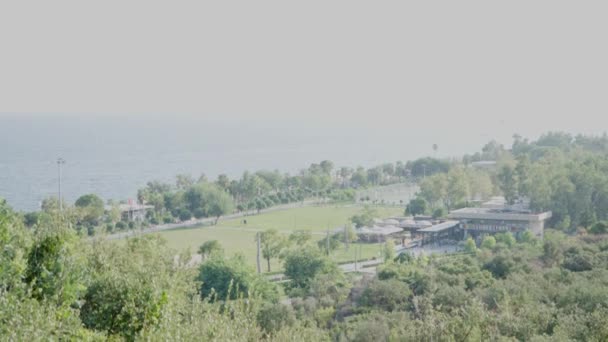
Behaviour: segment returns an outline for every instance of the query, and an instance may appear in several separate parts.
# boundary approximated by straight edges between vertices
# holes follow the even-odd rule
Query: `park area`
[[[164,231],[157,234],[163,237],[167,242],[169,246],[179,252],[190,250],[193,254],[205,241],[214,240],[219,241],[227,256],[242,254],[252,267],[256,267],[256,233],[269,229],[275,229],[286,235],[299,230],[306,230],[311,231],[315,240],[325,239],[328,229],[332,232],[337,228],[345,225],[353,215],[359,214],[362,210],[361,206],[352,205],[344,206],[326,205],[328,206],[309,206],[275,211],[228,220],[220,221],[217,226],[205,226]],[[366,259],[378,256],[382,248],[382,244],[358,243],[352,243],[348,249],[343,245],[333,252],[331,258],[337,262],[344,262],[362,258]],[[378,217],[388,217],[402,214],[403,209],[395,207],[375,207]],[[280,261],[274,258],[271,262],[272,271],[280,270]],[[265,260],[262,260],[263,271],[267,271]]]

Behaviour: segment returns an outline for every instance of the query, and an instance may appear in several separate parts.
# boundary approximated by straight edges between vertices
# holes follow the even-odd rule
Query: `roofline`
[[[467,212],[459,210],[455,210],[448,215],[448,217],[456,219],[477,219],[500,220],[527,221],[544,221],[552,217],[552,212],[550,211],[540,213],[536,214],[512,213],[504,213],[482,212],[479,213],[475,212]]]

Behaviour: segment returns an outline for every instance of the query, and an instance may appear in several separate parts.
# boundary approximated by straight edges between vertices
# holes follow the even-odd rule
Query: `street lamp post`
[[[61,178],[62,174],[61,171],[62,165],[63,165],[67,162],[62,158],[58,158],[57,162],[58,168],[58,195],[59,207],[60,211],[63,211],[62,199],[61,192]]]

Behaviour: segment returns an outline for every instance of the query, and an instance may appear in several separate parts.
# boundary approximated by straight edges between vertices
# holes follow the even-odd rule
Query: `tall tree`
[[[265,259],[266,259],[268,272],[271,272],[271,267],[270,260],[279,256],[281,252],[286,246],[287,242],[286,238],[282,235],[275,229],[269,229],[265,231],[260,233],[260,238],[262,254]]]
[[[512,167],[508,165],[504,165],[500,170],[497,176],[498,178],[500,188],[506,200],[509,204],[513,204],[517,196],[517,182],[514,171]]]

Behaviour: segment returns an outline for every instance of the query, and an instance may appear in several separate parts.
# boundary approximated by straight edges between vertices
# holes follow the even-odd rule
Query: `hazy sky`
[[[79,1],[1,2],[0,7],[0,113],[68,113],[84,115],[184,115],[216,119],[294,119],[319,123],[330,121],[334,125],[402,128],[404,132],[427,127],[429,135],[508,137],[515,132],[533,136],[550,129],[597,133],[605,131],[608,121],[608,36],[607,3],[603,1],[326,1],[191,1]]]

